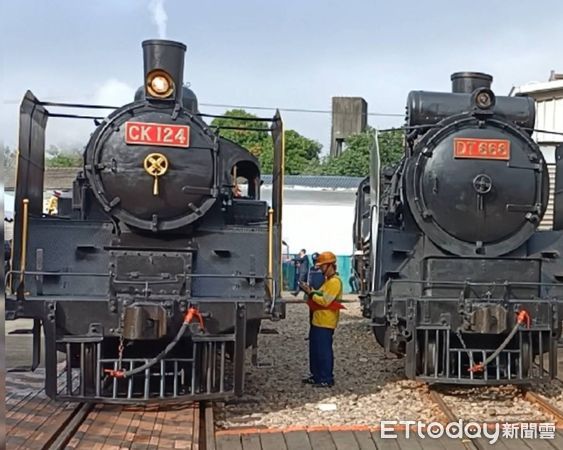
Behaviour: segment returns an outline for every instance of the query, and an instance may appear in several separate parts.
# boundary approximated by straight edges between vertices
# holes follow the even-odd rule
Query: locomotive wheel
[[[386,327],[380,326],[376,326],[378,327],[372,327],[375,338],[378,344],[383,348],[385,348],[384,343],[385,345],[385,337]]]
[[[438,350],[435,341],[429,341],[425,348],[420,344],[420,340],[417,339],[416,364],[417,375],[430,375],[435,373],[437,362],[437,356]],[[425,358],[428,361],[425,367]],[[425,372],[425,368],[428,370]]]
[[[91,396],[95,395],[96,379],[96,354],[94,345],[85,345],[84,352],[84,361],[83,361],[84,372],[85,396]]]

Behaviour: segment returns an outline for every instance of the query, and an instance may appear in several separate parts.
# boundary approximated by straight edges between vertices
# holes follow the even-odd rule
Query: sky
[[[130,102],[135,89],[143,83],[141,40],[162,37],[183,42],[188,46],[184,78],[199,98],[201,112],[223,113],[226,108],[205,105],[240,105],[329,110],[332,96],[361,96],[367,100],[369,113],[402,114],[409,90],[449,90],[451,72],[467,70],[488,72],[494,76],[493,89],[498,95],[507,94],[512,86],[548,79],[551,70],[563,72],[563,6],[562,0],[526,2],[483,0],[462,3],[449,0],[404,1],[360,0],[287,0],[280,2],[249,0],[34,0],[0,0],[0,141],[13,147],[17,140],[18,104],[28,88],[41,100],[99,103],[117,105]],[[286,126],[322,143],[326,153],[330,140],[330,114],[282,112]],[[83,147],[94,123],[51,119],[47,136],[48,143],[69,148]],[[369,116],[370,125],[382,128],[402,125],[402,117]],[[271,116],[274,110],[254,111],[258,115]]]

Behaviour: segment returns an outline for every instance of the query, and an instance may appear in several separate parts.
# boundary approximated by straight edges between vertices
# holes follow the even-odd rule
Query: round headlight
[[[169,90],[170,86],[169,82],[168,81],[165,77],[161,76],[157,76],[152,79],[151,84],[152,89],[158,94],[164,94]]]
[[[162,98],[166,98],[170,96],[173,92],[174,88],[174,84],[170,76],[165,72],[161,70],[155,70],[148,74],[147,79],[147,84],[146,86],[148,94],[154,97]]]
[[[482,92],[477,96],[476,101],[477,105],[482,108],[487,108],[491,106],[492,100],[490,95],[486,92]]]
[[[495,95],[490,89],[486,88],[482,88],[474,91],[472,96],[473,100],[475,106],[480,109],[485,110],[491,109],[495,104]]]

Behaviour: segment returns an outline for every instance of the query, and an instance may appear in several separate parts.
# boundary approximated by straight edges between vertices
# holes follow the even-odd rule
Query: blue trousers
[[[309,355],[310,371],[316,383],[334,383],[333,368],[334,364],[333,347],[333,339],[334,329],[319,327],[311,325],[309,335]]]

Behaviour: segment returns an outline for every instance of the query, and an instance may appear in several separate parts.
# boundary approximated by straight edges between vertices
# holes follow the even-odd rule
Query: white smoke
[[[153,21],[157,25],[159,37],[160,39],[166,38],[166,31],[168,17],[164,7],[165,0],[150,0],[149,5],[149,11],[151,12]]]

